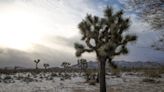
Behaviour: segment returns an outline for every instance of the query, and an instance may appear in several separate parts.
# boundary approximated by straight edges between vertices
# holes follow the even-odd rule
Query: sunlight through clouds
[[[112,1],[106,0],[51,0],[0,0],[0,55],[1,61],[5,61],[12,62],[12,58],[16,59],[13,62],[28,62],[36,57],[42,59],[46,62],[54,62],[59,64],[61,61],[66,59],[72,62],[76,62],[75,52],[74,45],[73,47],[74,42],[80,41],[81,36],[78,27],[78,23],[85,17],[87,13],[92,15],[103,16],[103,10],[107,5],[111,5],[116,9],[114,10],[119,10],[118,0],[110,0]],[[141,45],[148,41],[151,33],[150,34],[146,32],[143,35],[142,32],[146,30],[150,30],[148,25],[139,20],[135,19],[135,15],[129,14],[125,14],[131,18],[132,23],[130,29],[130,31],[134,32],[140,35],[139,41],[136,45]],[[130,54],[130,59],[128,56],[124,57],[120,57],[119,59],[129,60],[139,60],[137,54],[141,52],[133,53],[140,50],[137,49],[139,48],[134,46],[135,47],[131,48],[132,54]],[[146,50],[147,56],[151,57],[155,56],[163,59],[159,54],[158,52],[153,52],[153,56],[148,53],[153,51],[151,50]],[[83,57],[89,60],[95,61],[96,59],[93,54],[85,54]],[[21,58],[25,58],[24,61],[21,60]],[[9,56],[6,57],[5,58],[4,54]],[[143,57],[143,54],[138,55]],[[16,53],[20,55],[16,55]]]
[[[48,38],[45,37],[54,36],[59,36],[69,38],[73,36],[77,33],[76,25],[74,24],[77,24],[73,22],[70,16],[68,16],[62,12],[60,11],[63,9],[58,10],[57,9],[55,14],[51,12],[49,12],[53,10],[46,11],[46,6],[44,7],[40,7],[34,6],[34,4],[33,3],[29,4],[25,4],[25,2],[14,2],[9,5],[2,7],[0,14],[0,26],[1,24],[0,31],[0,45],[3,47],[11,48],[25,51],[23,50],[29,51],[29,49],[31,49],[33,44],[50,44],[43,41]],[[69,23],[74,23],[72,24]]]
[[[0,26],[1,24],[0,31],[0,45],[4,47],[16,49],[22,50],[26,50],[32,47],[32,43],[40,43],[42,38],[47,34],[47,30],[52,30],[50,26],[47,24],[45,24],[50,22],[42,16],[39,16],[39,14],[33,12],[29,9],[18,4],[12,4],[12,5],[7,7],[7,6],[2,8],[0,14]]]
[[[80,40],[80,35],[77,26],[78,24],[87,13],[91,13],[95,14],[96,10],[91,6],[91,2],[87,0],[79,0],[75,1],[69,0],[60,0],[62,1],[56,0],[7,0],[5,1],[0,1],[0,26],[1,24],[0,31],[0,46],[2,50],[0,54],[0,57],[2,62],[0,63],[6,64],[10,64],[6,62],[13,62],[18,63],[28,62],[28,60],[36,58],[36,57],[41,59],[45,61],[46,62],[51,62],[55,60],[55,63],[58,64],[58,62],[56,61],[64,60],[64,58],[68,60],[75,61],[76,63],[76,59],[74,55],[75,51],[73,45],[75,41]],[[93,58],[93,55],[83,55],[86,56],[84,57],[89,59]],[[4,57],[4,50],[7,54],[8,58]],[[17,53],[18,55],[14,54],[10,54],[14,49],[14,53]],[[26,58],[23,62],[20,58]],[[12,58],[16,58],[14,59],[16,60],[12,61]],[[62,38],[64,40],[62,40],[58,38]]]

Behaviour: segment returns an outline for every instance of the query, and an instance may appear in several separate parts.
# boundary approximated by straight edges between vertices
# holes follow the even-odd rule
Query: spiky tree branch
[[[120,0],[121,2],[128,11],[132,11],[136,14],[142,19],[143,19],[147,22],[151,24],[154,27],[152,28],[159,29],[163,29],[164,27],[164,18],[163,20],[164,10],[163,6],[164,1],[162,0]]]
[[[158,40],[154,39],[153,40],[153,44],[152,42],[151,48],[157,50],[164,51],[164,29],[163,31],[164,27],[164,0],[120,0],[120,2],[124,5],[125,9],[129,12],[132,12],[137,15],[139,19],[143,20],[151,25],[153,31],[154,30],[160,35],[155,35]]]

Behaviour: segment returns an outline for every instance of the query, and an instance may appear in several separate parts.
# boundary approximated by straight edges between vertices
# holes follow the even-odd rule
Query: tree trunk
[[[100,76],[99,74],[100,82],[99,80],[100,84],[100,92],[106,92],[106,84],[105,71],[105,66],[106,62],[105,59],[101,58],[99,59],[100,65],[99,69],[100,73]]]
[[[37,62],[36,64],[36,69],[38,69]]]

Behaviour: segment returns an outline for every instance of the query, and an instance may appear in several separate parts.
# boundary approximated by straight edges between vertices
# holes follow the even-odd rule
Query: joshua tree
[[[104,12],[104,17],[100,18],[101,17],[94,16],[87,14],[87,16],[80,22],[78,26],[82,35],[82,39],[81,40],[85,42],[85,45],[79,43],[75,43],[76,55],[78,57],[79,57],[85,52],[90,52],[88,53],[95,52],[100,65],[99,69],[100,87],[100,92],[106,92],[106,88],[105,69],[105,65],[107,61],[108,63],[109,61],[110,65],[114,66],[112,59],[116,56],[123,54],[127,54],[128,52],[127,46],[128,42],[132,42],[136,40],[137,38],[137,36],[130,34],[126,33],[127,30],[129,26],[129,19],[123,17],[123,12],[122,10],[115,13],[113,13],[113,9],[108,7],[107,7]]]
[[[88,67],[87,60],[85,59],[81,59],[79,60],[78,61],[78,65],[83,72],[85,72],[85,71]]]
[[[18,68],[18,66],[14,66],[14,70],[17,70]]]
[[[40,59],[35,60],[34,61],[36,64],[36,69],[38,69],[38,64],[40,61]]]
[[[61,65],[64,69],[65,71],[71,64],[68,62],[63,62]]]
[[[46,71],[47,67],[49,67],[49,64],[45,64],[47,63],[43,64],[43,66],[45,69]]]

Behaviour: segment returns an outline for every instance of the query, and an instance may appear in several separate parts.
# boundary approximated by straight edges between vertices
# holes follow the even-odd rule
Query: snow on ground
[[[160,78],[153,79],[158,83],[155,83],[143,82],[143,79],[148,78],[143,76],[129,75],[124,75],[120,78],[107,78],[108,90],[111,90],[108,92],[164,92],[164,77]]]
[[[8,84],[4,84],[4,83],[0,85],[0,92],[72,92],[72,88],[75,87],[79,88],[81,87],[88,88],[88,86],[86,85],[82,86],[82,85],[75,84],[79,82],[76,82],[77,79],[79,79],[79,81],[82,79],[76,78],[74,79],[76,80],[70,80],[60,81],[60,79],[58,78],[56,78],[52,81],[47,81],[45,80],[41,82],[33,82],[27,83],[16,81],[18,82]]]
[[[94,85],[90,85],[87,83],[85,83],[85,79],[83,77],[79,77],[78,74],[76,76],[72,76],[71,79],[66,79],[64,80],[60,78],[62,77],[56,76],[52,76],[52,73],[40,74],[22,73],[16,73],[18,74],[8,75],[0,74],[0,92],[99,92],[99,86],[98,84]],[[158,78],[157,80],[161,81],[158,83],[148,83],[142,82],[143,76],[131,75],[126,75],[124,72],[121,77],[111,76],[108,75],[106,78],[107,79],[106,84],[107,82],[107,86],[108,92],[110,89],[110,92],[164,92],[164,78]]]
[[[59,77],[53,77],[46,74],[46,75],[42,77],[44,78],[40,78],[42,75],[37,76],[39,75],[30,76],[30,79],[28,79],[29,77],[26,76],[29,76],[28,74],[16,74],[15,76],[13,75],[1,75],[1,77],[0,79],[5,79],[6,76],[10,76],[11,78],[12,79],[8,78],[7,80],[1,80],[0,85],[0,92],[73,92],[75,90],[81,90],[85,89],[85,90],[90,92],[95,90],[96,88],[96,86],[91,86],[86,83],[84,83],[85,81],[85,79],[81,77],[73,77],[70,79],[61,80],[61,78]],[[25,80],[23,78],[21,77],[23,77],[28,78]],[[21,78],[25,81],[20,80],[19,78]],[[32,78],[32,82],[30,82],[31,80]],[[14,77],[17,76],[16,78]]]

